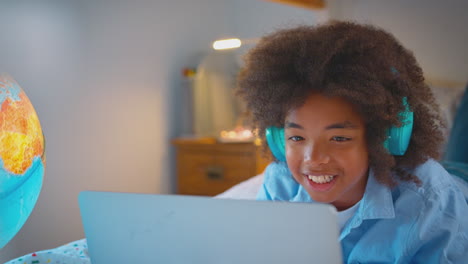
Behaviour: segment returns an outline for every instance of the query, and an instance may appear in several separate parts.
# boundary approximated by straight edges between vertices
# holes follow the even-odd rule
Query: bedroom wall
[[[468,20],[466,13],[468,9],[468,1],[462,0],[451,0],[447,1],[433,0],[414,0],[410,1],[402,0],[386,1],[364,0],[329,0],[330,17],[334,19],[348,19],[375,24],[393,33],[408,49],[412,50],[423,69],[427,79],[453,83],[457,85],[465,85],[468,80],[468,51],[465,46],[468,41],[468,31],[466,27]]]
[[[233,34],[239,38],[245,40],[244,45],[235,51],[238,64],[243,65],[242,57],[249,49],[253,47],[259,38],[275,30],[300,24],[315,24],[322,23],[328,20],[329,14],[328,9],[316,10],[310,10],[284,4],[274,3],[261,0],[254,1],[252,0],[237,0],[235,1],[227,1],[228,7],[227,18]]]
[[[172,111],[176,110],[173,104],[178,100],[173,92],[178,89],[180,68],[197,60],[197,54],[209,48],[209,40],[216,38],[218,33],[227,31],[227,23],[223,20],[224,3],[216,0],[100,1],[32,1],[0,1],[0,31],[4,37],[0,42],[0,69],[11,74],[23,86],[38,112],[47,141],[47,165],[44,186],[37,205],[30,218],[15,239],[0,252],[0,263],[14,257],[34,251],[54,247],[83,237],[76,197],[81,190],[90,189],[152,193],[166,193],[171,191],[172,158],[169,143],[173,127]]]
[[[312,11],[308,9],[303,9],[288,5],[276,3],[267,2],[263,0],[251,1],[253,0],[238,0],[234,1],[228,1],[229,8],[229,12],[227,12],[229,23],[233,28],[235,34],[243,39],[253,39],[258,38],[277,29],[292,26],[299,24],[315,24],[325,22],[328,18],[328,11],[325,9]]]
[[[0,263],[24,254],[54,247],[83,237],[77,202],[78,193],[85,189],[155,193],[170,193],[174,187],[174,152],[168,141],[178,135],[184,127],[180,114],[188,111],[183,104],[185,93],[179,70],[186,66],[195,66],[210,49],[211,41],[227,35],[254,36],[294,17],[313,23],[318,19],[314,13],[273,3],[247,0],[234,1],[204,0],[158,0],[150,1],[102,0],[96,1],[20,0],[16,1],[0,1],[0,31],[4,37],[0,42],[0,71],[10,73],[25,90],[36,108],[47,140],[47,166],[43,189],[33,213],[21,231],[0,253]],[[239,21],[247,22],[253,26],[247,26]],[[251,4],[255,9],[249,10]]]

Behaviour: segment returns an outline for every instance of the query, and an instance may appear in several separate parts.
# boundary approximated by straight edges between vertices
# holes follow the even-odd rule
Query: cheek
[[[356,151],[356,156],[355,158],[358,163],[363,164],[368,164],[369,157],[367,148],[367,144],[364,142],[357,147]]]
[[[298,148],[295,148],[293,149],[286,146],[286,160],[288,167],[291,171],[294,174],[299,168],[301,164],[303,159],[303,155],[301,151],[300,152]]]
[[[369,160],[368,159],[368,152],[366,146],[357,146],[357,147],[345,152],[335,155],[335,160],[340,163],[342,167],[347,169],[349,173],[350,172],[354,174],[360,174],[365,173],[368,169]]]

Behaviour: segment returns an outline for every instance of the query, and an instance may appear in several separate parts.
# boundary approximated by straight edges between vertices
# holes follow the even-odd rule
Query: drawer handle
[[[223,178],[223,168],[221,167],[208,167],[206,170],[206,176],[208,179],[215,180],[219,180]]]

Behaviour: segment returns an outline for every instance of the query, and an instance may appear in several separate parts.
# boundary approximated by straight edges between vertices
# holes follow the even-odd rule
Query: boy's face
[[[305,104],[289,112],[286,116],[285,128],[286,156],[288,166],[296,181],[303,186],[314,201],[333,204],[339,211],[349,208],[359,201],[363,196],[367,182],[368,168],[368,154],[365,136],[365,122],[351,104],[339,97],[326,97],[319,94],[313,94],[306,100]]]

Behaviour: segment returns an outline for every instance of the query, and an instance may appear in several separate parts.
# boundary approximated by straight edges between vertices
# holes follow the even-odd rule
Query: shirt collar
[[[362,216],[362,220],[371,219],[383,219],[394,218],[395,214],[392,196],[392,193],[389,187],[383,184],[379,183],[376,179],[372,169],[370,169],[369,174],[368,180],[364,195],[360,206],[357,213]]]
[[[367,183],[364,195],[360,202],[359,208],[353,217],[349,221],[342,230],[339,239],[340,241],[350,233],[353,228],[360,226],[363,220],[378,219],[389,219],[395,217],[392,195],[391,191],[389,187],[380,183],[376,180],[372,169],[370,169]]]

